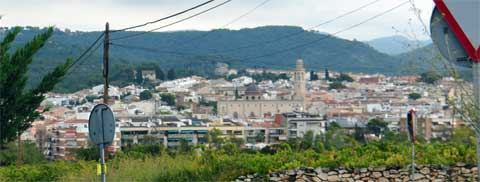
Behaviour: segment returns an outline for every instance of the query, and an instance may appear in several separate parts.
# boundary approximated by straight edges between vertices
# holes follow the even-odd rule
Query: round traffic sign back
[[[100,104],[95,106],[92,110],[90,114],[89,121],[89,134],[90,138],[94,144],[98,145],[103,143],[105,147],[112,143],[115,133],[115,121],[113,113],[111,109],[107,105],[103,104]]]

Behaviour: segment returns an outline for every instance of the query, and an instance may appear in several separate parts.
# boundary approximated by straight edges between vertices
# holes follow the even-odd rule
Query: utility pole
[[[104,45],[103,66],[104,86],[104,90],[103,101],[105,105],[108,105],[108,100],[109,94],[108,96],[109,84],[108,78],[109,68],[109,23],[107,22],[105,26]],[[105,167],[105,146],[104,144],[100,144],[99,149],[100,147],[101,167],[101,180],[102,182],[106,182]]]
[[[109,84],[108,78],[109,70],[109,23],[107,22],[105,26],[104,44],[103,65],[103,69],[104,85],[104,89],[103,102],[108,105],[108,100],[109,94],[108,96]]]
[[[413,182],[415,181],[414,177],[415,171],[415,137],[417,121],[417,116],[414,108],[407,112],[409,113],[407,114],[406,123],[407,129],[409,134],[408,135],[411,142],[412,147],[411,154],[411,181]]]

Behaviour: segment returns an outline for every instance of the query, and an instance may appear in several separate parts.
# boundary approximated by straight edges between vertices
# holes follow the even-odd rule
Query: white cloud
[[[0,26],[28,25],[33,26],[47,26],[54,25],[60,28],[87,31],[102,30],[106,21],[109,21],[113,29],[137,24],[165,16],[201,3],[206,0],[47,0],[15,0],[0,0],[0,13],[5,15],[0,22]],[[235,29],[268,25],[294,25],[306,28],[319,24],[330,19],[374,0],[272,0],[261,8],[227,28]],[[349,39],[367,40],[379,37],[399,34],[392,27],[404,32],[415,35],[421,39],[429,38],[422,33],[422,27],[411,9],[410,3],[401,8],[352,30],[337,35]],[[164,29],[169,31],[174,30],[194,29],[205,30],[217,28],[246,12],[264,0],[233,0],[232,2],[220,8],[180,24]],[[319,31],[333,33],[355,24],[404,2],[403,0],[382,0],[354,14],[318,28]],[[415,4],[422,10],[421,14],[428,27],[429,18],[433,4],[431,0],[416,0]],[[159,24],[138,30],[147,30],[163,25]],[[216,0],[213,4],[224,1]],[[166,21],[165,24],[172,21]]]

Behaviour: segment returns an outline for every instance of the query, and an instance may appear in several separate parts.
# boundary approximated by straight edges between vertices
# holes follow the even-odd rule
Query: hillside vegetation
[[[140,32],[118,32],[111,35],[112,43],[125,45],[138,48],[111,47],[110,57],[112,66],[111,75],[124,71],[123,68],[145,63],[157,63],[165,70],[171,68],[193,70],[198,74],[206,76],[211,75],[216,63],[220,62],[229,64],[231,68],[241,69],[251,67],[275,69],[293,69],[295,60],[302,57],[308,70],[328,69],[340,71],[371,73],[396,74],[420,73],[431,68],[431,64],[424,64],[414,56],[402,55],[392,56],[379,52],[363,42],[347,40],[335,37],[329,37],[323,33],[312,31],[306,31],[299,27],[287,26],[265,26],[267,27],[250,28],[235,30],[220,29],[208,32],[192,31],[155,32],[120,40],[114,40],[120,37],[133,35]],[[59,64],[68,57],[78,57],[102,32],[77,32],[56,30],[49,42],[36,58],[30,68],[31,78],[31,83],[37,83],[39,76]],[[72,73],[67,76],[65,81],[57,87],[57,91],[72,91],[101,83],[102,45],[96,51],[74,69]],[[45,29],[27,27],[17,39],[16,45],[20,45]],[[9,30],[3,27],[0,31],[0,38]],[[415,69],[409,65],[415,64]],[[278,54],[273,53],[283,52]]]

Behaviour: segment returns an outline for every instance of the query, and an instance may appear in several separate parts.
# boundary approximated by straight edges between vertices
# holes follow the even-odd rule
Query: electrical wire
[[[168,27],[182,22],[193,18],[197,16],[201,15],[219,7],[220,7],[232,1],[233,0],[227,0],[223,2],[207,9],[202,11],[195,14],[179,20],[168,24],[151,30],[137,33],[136,34],[128,35],[116,38],[112,38],[111,40],[120,40],[134,37],[149,33],[154,31]]]
[[[299,31],[295,32],[294,32],[285,36],[275,39],[269,40],[264,42],[254,43],[247,45],[229,49],[221,50],[218,51],[222,52],[231,52],[239,50],[251,48],[260,46],[280,41],[286,39],[305,33],[304,29]],[[379,2],[380,0],[375,0],[371,2],[370,2],[359,7],[337,16],[333,18],[319,24],[307,28],[308,30],[312,30],[314,29],[330,23],[347,16],[357,12],[367,7]]]
[[[72,64],[67,67],[67,70],[71,69],[74,65],[81,61],[84,56],[98,43],[105,34],[105,32],[102,32],[96,40],[81,54],[76,60],[72,62]]]
[[[358,23],[341,30],[336,32],[306,43],[302,44],[292,47],[280,50],[266,54],[257,56],[249,57],[243,59],[239,59],[236,61],[244,61],[261,58],[263,57],[267,57],[287,52],[300,48],[305,47],[318,42],[334,37],[334,35],[336,35],[352,29],[362,25],[377,18],[382,16],[403,6],[409,2],[407,1],[404,2],[387,10],[373,16],[362,21]],[[181,55],[185,56],[192,55],[189,53],[179,52],[173,51],[159,50],[157,49],[134,46],[123,45],[119,44],[111,44],[113,45],[125,48],[130,48],[141,49],[154,52],[160,52],[164,53]]]
[[[245,17],[249,15],[258,9],[266,4],[272,0],[265,0],[256,6],[245,13],[241,15],[230,21],[224,25],[216,29],[222,29],[227,27]],[[215,32],[213,31],[207,31],[207,32],[203,34],[189,40],[184,41],[178,44],[183,45],[184,45],[191,42],[196,41],[205,37],[206,37],[211,34]]]
[[[265,57],[267,57],[291,51],[300,48],[319,42],[323,40],[331,38],[338,34],[342,33],[349,30],[357,27],[368,22],[384,15],[390,12],[403,6],[408,3],[410,2],[406,1],[396,6],[376,15],[365,20],[359,23],[353,25],[329,35],[325,35],[324,37],[302,44],[292,47],[276,51],[267,54],[256,56],[250,57],[242,59],[241,60],[243,61]]]
[[[111,43],[110,45],[119,47],[129,49],[137,49],[147,51],[149,52],[160,53],[170,54],[184,56],[195,56],[195,54],[193,53],[181,52],[164,50],[152,48],[136,46],[120,44],[116,43]]]
[[[207,1],[191,8],[185,10],[168,16],[161,18],[157,20],[152,21],[137,25],[121,29],[117,30],[113,30],[109,32],[113,33],[122,31],[126,31],[128,30],[137,28],[149,25],[149,24],[153,24],[158,22],[172,18],[176,16],[178,16],[193,10],[208,4],[216,0],[210,0],[208,1]]]
[[[79,62],[79,64],[74,65],[69,68],[66,75],[65,76],[65,77],[69,75],[74,72],[75,72],[75,68],[77,68],[83,65],[83,63],[86,63],[84,62]],[[98,50],[98,47],[99,49],[102,44],[103,46],[103,43],[99,43],[92,51],[90,51],[89,55],[88,55],[82,60],[86,60],[91,57],[96,50]]]

